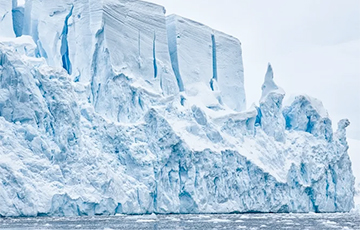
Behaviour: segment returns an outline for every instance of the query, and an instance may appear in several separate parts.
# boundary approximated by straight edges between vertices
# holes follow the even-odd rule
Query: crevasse
[[[72,14],[74,7],[73,5],[72,7],[65,19],[64,24],[63,30],[61,36],[61,46],[60,51],[62,59],[62,65],[65,70],[71,75],[72,71],[72,68],[69,56],[68,34],[68,21]]]
[[[21,36],[23,32],[24,22],[24,7],[20,6],[18,6],[17,1],[18,0],[13,0],[12,3],[12,11],[13,29],[16,37],[17,37]]]

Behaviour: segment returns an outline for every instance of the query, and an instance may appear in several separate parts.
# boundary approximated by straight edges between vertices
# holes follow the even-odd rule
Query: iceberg
[[[331,121],[320,101],[305,95],[296,96],[290,103],[283,105],[284,91],[275,83],[272,67],[268,66],[259,104],[246,109],[241,44],[237,39],[196,22],[175,15],[165,16],[164,7],[138,0],[79,0],[53,1],[28,0],[19,10],[16,1],[0,0],[1,9],[12,13],[15,5],[19,13],[9,19],[5,11],[0,27],[0,38],[0,216],[56,216],[173,213],[293,212],[348,212],[354,207],[354,181],[346,136],[346,128],[350,123],[345,119],[340,121],[336,132],[332,132]]]

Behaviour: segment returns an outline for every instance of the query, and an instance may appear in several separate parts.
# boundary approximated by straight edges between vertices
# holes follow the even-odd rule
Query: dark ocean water
[[[308,229],[314,229],[318,230],[325,229],[360,229],[360,215],[353,213],[340,213],[336,214],[223,214],[201,215],[166,215],[120,216],[70,217],[48,217],[26,218],[0,218],[0,229],[29,229],[33,230],[50,229],[100,229],[104,230],[119,229],[148,229],[155,230],[159,229],[184,230],[192,230],[229,229],[233,230],[238,229],[270,229],[274,230],[281,229],[299,229],[303,230]]]

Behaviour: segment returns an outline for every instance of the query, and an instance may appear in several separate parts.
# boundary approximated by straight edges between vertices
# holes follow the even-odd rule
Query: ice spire
[[[350,125],[350,121],[347,119],[343,119],[338,122],[338,128],[336,134],[337,138],[340,140],[341,144],[347,147],[348,145],[347,146],[346,133],[346,128]]]
[[[270,63],[268,63],[268,66],[267,71],[265,76],[265,80],[263,84],[261,90],[262,88],[262,94],[261,101],[264,98],[271,92],[279,89],[279,88],[276,84],[273,79],[273,71],[272,67]]]
[[[281,112],[282,103],[285,93],[281,88],[276,85],[273,79],[273,71],[270,63],[269,62],[267,71],[265,76],[265,80],[262,86],[262,96],[260,100],[260,107],[261,117],[259,118],[259,122],[265,133],[269,135],[274,137],[276,141],[285,142],[285,121],[283,116]]]

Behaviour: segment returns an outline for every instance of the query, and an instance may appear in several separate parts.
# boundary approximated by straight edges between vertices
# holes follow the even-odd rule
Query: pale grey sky
[[[168,15],[174,13],[194,20],[237,37],[242,43],[245,74],[245,83],[248,106],[253,102],[258,102],[261,94],[261,89],[268,62],[273,65],[275,80],[279,86],[283,87],[287,95],[304,93],[322,100],[336,127],[338,120],[342,118],[349,118],[351,122],[348,132],[348,136],[360,140],[360,0],[306,0],[296,1],[274,0],[270,1],[266,0],[172,0],[148,0],[166,7]]]

